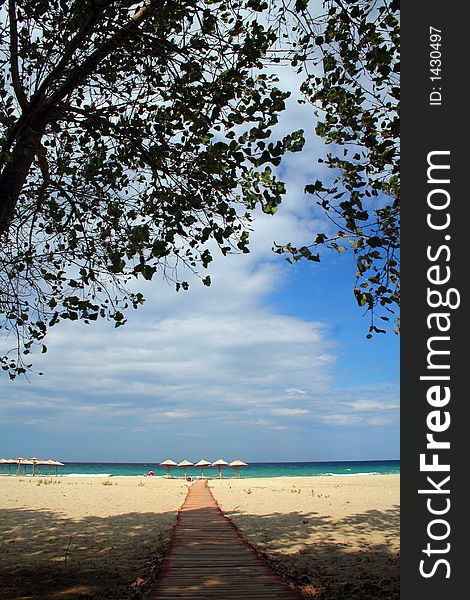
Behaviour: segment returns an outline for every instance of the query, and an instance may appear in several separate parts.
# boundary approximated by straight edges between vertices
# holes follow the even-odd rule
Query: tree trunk
[[[0,235],[7,232],[13,217],[18,199],[31,167],[34,158],[38,151],[45,128],[45,123],[41,124],[35,123],[34,129],[31,127],[26,127],[18,136],[9,161],[4,167],[0,175]]]
[[[11,132],[12,137],[15,141],[10,160],[4,167],[0,175],[0,236],[8,232],[21,191],[26,180],[34,158],[38,151],[47,123],[57,118],[57,107],[88,77],[95,71],[96,67],[114,51],[121,47],[124,42],[137,30],[140,25],[156,8],[164,5],[164,0],[147,0],[144,4],[123,27],[113,34],[106,42],[75,68],[63,84],[52,94],[47,105],[39,106],[45,95],[47,86],[56,78],[84,37],[90,34],[100,13],[95,14],[85,23],[84,28],[66,49],[65,55],[56,68],[34,96],[17,124],[19,132],[15,139],[15,133]],[[11,147],[13,141],[9,141],[7,148]],[[25,121],[21,122],[24,117]]]

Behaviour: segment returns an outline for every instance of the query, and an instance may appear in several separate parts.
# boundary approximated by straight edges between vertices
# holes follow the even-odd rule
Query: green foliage
[[[331,171],[331,177],[306,185],[305,192],[313,196],[331,221],[332,226],[328,233],[318,233],[310,246],[295,248],[291,244],[276,247],[277,253],[287,253],[289,262],[304,259],[318,262],[322,245],[343,253],[348,246],[355,256],[357,282],[354,292],[358,304],[370,311],[371,321],[368,336],[386,331],[377,327],[375,317],[388,321],[387,313],[394,313],[399,304],[399,38],[398,3],[385,1],[351,0],[344,2],[329,0],[324,3],[325,16],[314,18],[305,12],[306,7],[298,3],[300,11],[297,17],[297,46],[291,64],[308,75],[301,88],[307,100],[318,109],[320,117],[315,131],[331,148],[325,158],[318,160]]]
[[[285,151],[299,151],[303,143],[301,132],[268,142],[288,94],[275,88],[276,78],[259,72],[267,51],[276,39],[276,33],[256,17],[268,8],[267,3],[240,0],[229,4],[218,0],[126,2],[94,0],[72,2],[27,0],[10,0],[1,6],[0,31],[1,62],[0,89],[0,311],[4,316],[3,328],[10,333],[12,350],[1,358],[2,367],[12,378],[27,371],[32,345],[43,340],[49,328],[64,320],[92,322],[104,317],[119,327],[125,323],[127,309],[143,304],[143,294],[128,291],[131,279],[150,280],[160,272],[179,289],[188,289],[188,282],[179,279],[182,264],[210,285],[211,277],[198,275],[213,260],[207,244],[214,239],[222,252],[248,252],[249,211],[260,205],[267,214],[275,213],[285,190],[269,166],[278,166]]]
[[[190,286],[180,275],[190,270],[208,287],[212,278],[204,273],[213,259],[210,248],[216,244],[222,253],[249,252],[250,213],[259,206],[267,215],[276,213],[286,188],[273,174],[286,152],[301,152],[304,142],[301,130],[274,141],[272,132],[289,94],[278,89],[272,70],[264,67],[281,62],[278,51],[290,54],[292,67],[306,73],[302,93],[322,113],[315,132],[332,148],[322,161],[329,176],[304,187],[328,215],[336,230],[316,233],[311,245],[299,248],[289,245],[275,248],[292,260],[320,261],[319,247],[353,251],[357,268],[356,301],[372,314],[371,333],[382,331],[373,322],[379,306],[390,313],[399,302],[398,247],[399,164],[398,159],[398,18],[394,1],[326,0],[323,15],[311,17],[308,2],[298,1],[147,0],[125,2],[114,0],[9,0],[0,2],[0,315],[11,350],[0,356],[0,366],[11,378],[27,372],[33,346],[48,351],[43,342],[49,328],[67,320],[89,323],[108,318],[117,328],[125,324],[129,310],[143,305],[144,297],[131,283],[136,280],[150,281],[160,273],[180,291]]]

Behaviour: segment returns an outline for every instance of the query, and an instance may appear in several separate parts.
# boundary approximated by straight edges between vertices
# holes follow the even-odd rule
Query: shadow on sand
[[[131,598],[143,598],[157,576],[165,555],[172,526],[176,519],[176,512],[157,513],[132,513],[102,518],[96,516],[73,520],[51,511],[18,509],[0,510],[0,597],[4,600],[86,600],[123,600]]]
[[[0,512],[0,585],[2,600],[121,600],[146,598],[157,577],[163,563],[169,538],[176,513],[132,513],[104,518],[88,517],[75,521],[46,510],[7,509]],[[399,556],[392,543],[392,537],[397,539],[399,524],[399,507],[383,512],[373,510],[332,522],[328,517],[294,512],[287,514],[250,515],[233,512],[228,514],[242,534],[289,584],[305,598],[320,600],[399,600]],[[384,543],[372,545],[368,540],[372,532],[380,532]],[[349,538],[356,540],[353,546]]]
[[[277,572],[304,597],[319,600],[398,600],[400,595],[399,586],[399,553],[396,542],[399,536],[400,512],[398,506],[385,511],[372,510],[335,520],[312,513],[307,515],[296,512],[284,514],[275,513],[255,516],[234,511],[227,513],[239,530]],[[383,542],[370,544],[371,534],[377,534]]]

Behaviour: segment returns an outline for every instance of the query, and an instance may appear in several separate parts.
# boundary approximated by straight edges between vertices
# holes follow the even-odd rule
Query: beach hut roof
[[[229,463],[229,466],[233,467],[242,466],[248,466],[247,463],[246,463],[242,461],[237,459],[238,460],[233,461]]]
[[[31,460],[25,459],[22,459],[21,462],[23,465],[32,465],[35,463]]]
[[[218,459],[218,460],[212,463],[212,466],[224,465],[228,465],[230,464],[222,459]]]
[[[211,463],[203,459],[202,459],[193,466],[210,466],[211,464]]]
[[[35,457],[31,457],[31,460],[36,462],[40,460],[39,458]]]
[[[174,461],[170,459],[168,459],[163,462],[160,463],[160,466],[177,466],[177,463]]]
[[[194,463],[191,462],[185,459],[185,460],[182,461],[178,463],[177,467],[184,466],[194,466]]]

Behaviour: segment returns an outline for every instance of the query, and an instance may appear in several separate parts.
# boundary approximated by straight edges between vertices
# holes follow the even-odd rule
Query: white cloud
[[[5,382],[0,410],[0,421],[12,428],[28,424],[38,429],[74,430],[99,437],[99,431],[134,432],[152,435],[167,431],[169,436],[194,440],[223,432],[228,443],[255,424],[259,431],[300,431],[325,424],[339,428],[367,423],[371,426],[386,424],[386,420],[376,416],[377,411],[387,410],[387,423],[396,421],[398,386],[384,382],[365,387],[337,386],[335,380],[339,349],[331,340],[331,324],[316,321],[313,310],[311,319],[283,315],[264,301],[275,290],[282,290],[290,268],[282,258],[271,252],[272,242],[301,244],[310,243],[314,231],[325,227],[321,214],[303,192],[304,185],[315,178],[317,142],[310,139],[305,152],[287,156],[282,172],[289,193],[275,217],[257,211],[250,245],[251,254],[224,257],[216,250],[209,271],[213,284],[208,288],[191,278],[189,292],[178,292],[161,280],[146,283],[141,290],[148,301],[142,309],[130,312],[127,326],[117,329],[106,323],[97,323],[88,327],[82,324],[62,324],[52,329],[46,340],[50,352],[35,357],[35,367],[46,374],[41,378],[33,375],[31,384],[24,381]],[[312,130],[311,109],[292,103],[292,110],[281,123],[279,135],[303,127]]]
[[[308,414],[308,409],[294,408],[276,408],[271,411],[274,415],[291,417],[289,416],[298,416]]]
[[[304,395],[307,393],[306,390],[302,390],[295,388],[290,388],[286,390],[286,392],[289,396],[293,396]]]
[[[330,424],[342,426],[346,426],[359,424],[362,420],[358,417],[353,415],[337,414],[331,415],[326,415],[322,417],[323,421]]]
[[[346,403],[354,409],[360,411],[393,410],[399,408],[398,402],[394,403],[386,402],[382,402],[371,400],[359,400],[355,401]]]
[[[192,417],[194,413],[190,412],[192,411],[187,410],[179,409],[181,410],[167,411],[163,412],[162,415],[165,418],[174,420],[181,419],[188,419]]]
[[[383,417],[375,417],[368,419],[367,423],[370,425],[375,426],[382,426],[391,424],[393,421],[392,419]]]

